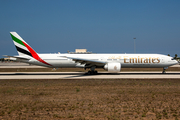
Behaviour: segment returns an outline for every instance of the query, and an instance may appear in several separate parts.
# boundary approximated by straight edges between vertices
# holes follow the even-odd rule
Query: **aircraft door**
[[[100,61],[105,61],[107,60],[103,57],[100,57]]]
[[[164,63],[165,63],[165,58],[161,58],[161,62]]]

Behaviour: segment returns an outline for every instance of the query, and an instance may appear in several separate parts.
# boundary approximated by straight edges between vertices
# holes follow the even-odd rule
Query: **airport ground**
[[[104,119],[116,120],[123,119],[145,119],[149,120],[156,119],[180,119],[180,79],[166,79],[162,80],[158,79],[108,79],[65,79],[35,79],[31,80],[27,79],[21,80],[0,80],[0,119],[67,119],[75,119],[79,120],[90,119],[97,119],[95,120]]]
[[[29,69],[47,69],[45,68],[31,68],[27,67],[25,68],[21,67],[27,65],[22,65],[20,68],[16,66],[15,71],[1,71],[1,77],[9,72],[9,76],[13,76],[12,73],[18,74],[21,76],[26,76],[26,78],[20,79],[0,79],[0,119],[75,119],[79,120],[90,119],[108,119],[112,120],[127,119],[145,119],[149,120],[156,119],[180,119],[180,79],[179,74],[180,71],[178,66],[174,66],[167,71],[165,78],[158,78],[158,76],[161,76],[161,69],[155,71],[146,69],[143,75],[143,70],[132,71],[132,69],[122,71],[122,73],[118,74],[109,74],[104,71],[100,71],[99,76],[105,75],[106,76],[119,76],[116,78],[92,78],[92,75],[89,79],[81,77],[89,77],[81,72],[74,69],[73,74],[77,78],[52,78],[52,76],[62,76],[62,71],[57,71],[50,69],[54,72],[46,71],[45,73],[51,78],[42,79],[28,78],[31,76],[37,76],[34,74],[44,75],[44,71],[24,71],[18,71],[16,70]],[[141,76],[145,75],[150,76],[156,75],[156,78],[130,78],[130,76]],[[3,68],[1,64],[0,69],[10,69],[14,65],[10,65],[11,67],[7,65]],[[128,78],[120,78],[121,75],[129,76]],[[168,77],[169,76],[176,76],[176,78]]]

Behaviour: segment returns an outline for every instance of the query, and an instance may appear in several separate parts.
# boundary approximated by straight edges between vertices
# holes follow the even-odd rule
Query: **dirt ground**
[[[0,80],[0,119],[57,119],[94,120],[108,120],[112,120],[141,119],[145,120],[160,119],[171,119],[173,120],[180,119],[180,79],[135,79],[131,80],[125,79],[113,79],[105,80],[101,79],[83,80],[75,80],[70,80]]]

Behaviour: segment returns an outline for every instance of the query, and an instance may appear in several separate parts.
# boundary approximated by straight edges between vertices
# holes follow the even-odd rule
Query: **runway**
[[[142,72],[135,71],[137,72],[124,72],[116,73],[100,72],[96,75],[87,75],[86,73],[82,72],[19,72],[21,73],[15,72],[2,72],[0,73],[0,77],[1,81],[3,79],[180,79],[180,71],[169,71],[165,74],[163,74],[159,71],[152,72],[150,71],[144,72],[140,71]]]
[[[162,71],[126,71],[122,71],[118,73],[114,73],[102,72],[99,71],[97,75],[88,75],[84,72],[0,72],[0,77],[1,81],[3,79],[158,79],[180,79],[180,71],[167,71],[166,74],[162,74]],[[9,68],[46,68],[39,66],[31,65],[24,63],[9,62],[5,63],[0,63],[0,69]],[[180,65],[175,65],[170,67],[174,67],[179,68],[180,66]]]
[[[26,63],[12,62],[0,62],[0,68],[47,68],[42,66],[31,65]],[[180,65],[172,65],[174,66],[170,66],[173,67],[180,67]]]

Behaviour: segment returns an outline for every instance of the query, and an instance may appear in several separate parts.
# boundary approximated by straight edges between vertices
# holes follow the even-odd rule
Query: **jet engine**
[[[121,68],[121,63],[107,63],[104,67],[104,69],[108,71],[109,72],[120,72]]]

